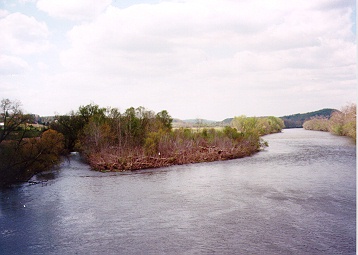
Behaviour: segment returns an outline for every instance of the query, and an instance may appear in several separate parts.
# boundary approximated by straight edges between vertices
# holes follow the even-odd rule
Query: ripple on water
[[[0,191],[0,244],[3,254],[281,254],[355,254],[356,197],[355,178],[355,148],[345,139],[320,132],[310,132],[302,130],[285,130],[280,134],[265,136],[271,146],[267,150],[246,158],[227,161],[186,165],[124,173],[102,173],[93,171],[73,154],[54,175],[47,175],[49,185],[25,185],[5,191]]]

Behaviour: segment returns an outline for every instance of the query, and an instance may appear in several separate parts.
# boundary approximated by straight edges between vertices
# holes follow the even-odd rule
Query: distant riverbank
[[[329,132],[336,135],[343,136],[347,136],[351,138],[356,141],[356,104],[351,104],[342,108],[341,111],[334,111],[330,117],[318,116],[304,122],[303,128],[307,130],[324,131]]]

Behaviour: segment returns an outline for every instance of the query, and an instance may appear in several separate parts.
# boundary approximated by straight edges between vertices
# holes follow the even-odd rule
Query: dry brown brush
[[[311,119],[307,121],[303,124],[303,127],[308,130],[328,131],[335,135],[346,136],[350,137],[356,141],[356,104],[349,104],[341,109],[341,111],[337,111],[333,112],[329,119],[318,116]]]
[[[239,158],[250,155],[259,150],[261,147],[257,144],[254,145],[247,140],[243,139],[236,130],[230,132],[236,132],[237,137],[233,139],[227,136],[223,132],[212,129],[199,132],[194,132],[189,129],[181,129],[170,132],[165,132],[160,131],[151,133],[146,140],[145,146],[133,148],[129,150],[125,150],[113,147],[107,149],[103,148],[100,152],[89,154],[88,161],[93,168],[99,170],[120,171],[162,167],[166,166],[202,162],[207,162]]]

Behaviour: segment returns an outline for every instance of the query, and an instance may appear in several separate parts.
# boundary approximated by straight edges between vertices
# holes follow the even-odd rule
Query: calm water
[[[93,172],[73,155],[70,162],[66,161],[57,172],[37,178],[49,179],[45,184],[25,185],[0,191],[0,254],[286,254],[355,254],[356,240],[356,147],[348,138],[334,136],[327,133],[296,129],[265,137],[271,146],[253,157],[221,162],[186,165],[120,174]]]

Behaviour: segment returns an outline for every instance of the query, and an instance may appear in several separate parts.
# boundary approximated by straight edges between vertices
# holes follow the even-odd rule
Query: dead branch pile
[[[93,169],[101,171],[122,171],[155,168],[194,163],[204,162],[208,162],[240,158],[251,155],[257,151],[257,148],[252,146],[242,144],[241,146],[226,147],[208,146],[195,146],[184,150],[174,151],[170,153],[166,153],[163,155],[149,156],[142,152],[133,153],[129,155],[124,156],[114,152],[108,151],[91,154],[88,159],[89,163]]]

